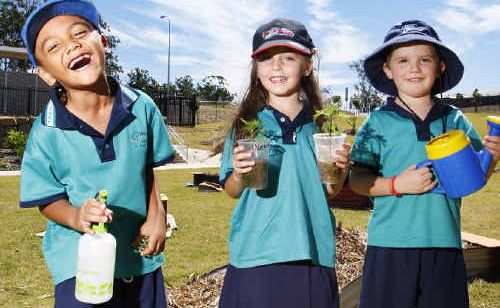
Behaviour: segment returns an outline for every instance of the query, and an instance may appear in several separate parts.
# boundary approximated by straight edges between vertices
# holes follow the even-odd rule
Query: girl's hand
[[[166,230],[166,223],[164,217],[161,219],[156,217],[152,219],[147,218],[143,225],[141,227],[137,235],[131,244],[132,247],[138,247],[141,240],[147,242],[147,243],[143,250],[139,252],[141,256],[155,255],[160,253],[164,250],[165,246]]]
[[[342,144],[343,149],[336,150],[335,154],[334,159],[335,164],[341,169],[341,174],[339,180],[339,185],[335,185],[327,184],[325,185],[327,194],[331,197],[335,196],[341,190],[344,185],[345,180],[346,180],[349,169],[350,163],[350,151],[351,145],[347,143]]]
[[[487,151],[491,153],[493,156],[493,161],[496,162],[500,159],[500,136],[490,136],[486,135],[483,139],[483,143]]]
[[[423,167],[419,169],[416,169],[416,165],[412,165],[395,178],[394,187],[396,192],[402,194],[417,194],[424,193],[431,190],[435,187],[437,183],[432,180],[433,175],[428,167]]]
[[[244,146],[236,146],[233,151],[233,174],[238,180],[242,180],[242,175],[251,171],[255,163],[251,158],[251,152],[245,150]]]
[[[334,159],[337,166],[342,169],[342,170],[345,174],[349,170],[350,160],[350,153],[351,145],[347,143],[342,144],[343,148],[344,149],[338,150],[336,150],[335,154],[336,154]]]
[[[78,230],[91,234],[95,233],[91,228],[91,223],[97,223],[101,222],[106,223],[110,223],[112,220],[112,211],[106,207],[106,205],[96,200],[92,199],[88,199],[84,201],[82,206],[78,208],[77,220],[77,224]]]

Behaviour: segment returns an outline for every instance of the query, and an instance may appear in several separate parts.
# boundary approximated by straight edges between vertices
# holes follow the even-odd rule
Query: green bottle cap
[[[107,233],[107,224],[101,222],[99,223],[93,223],[92,225],[92,229],[97,233]],[[102,203],[106,204],[107,202],[108,191],[104,189],[103,189],[99,191],[99,201]]]

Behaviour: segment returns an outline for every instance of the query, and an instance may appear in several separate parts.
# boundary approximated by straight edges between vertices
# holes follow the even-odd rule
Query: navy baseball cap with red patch
[[[287,47],[297,51],[305,55],[311,55],[315,47],[308,32],[303,24],[294,20],[278,18],[262,25],[257,29],[253,37],[253,51],[251,56],[254,57],[259,54],[274,47]]]
[[[91,1],[83,0],[52,0],[42,4],[31,13],[26,20],[21,31],[21,35],[31,61],[34,66],[37,67],[35,56],[35,46],[37,37],[42,27],[51,19],[60,15],[75,15],[83,18],[89,22],[99,31],[99,16],[97,10]]]

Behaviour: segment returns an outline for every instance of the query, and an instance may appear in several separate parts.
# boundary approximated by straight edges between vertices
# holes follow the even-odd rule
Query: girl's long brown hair
[[[255,119],[257,117],[257,113],[267,104],[268,95],[267,91],[263,86],[257,76],[257,63],[255,59],[253,59],[251,65],[250,83],[240,104],[237,111],[230,122],[223,135],[217,138],[214,143],[213,154],[216,154],[222,152],[227,135],[234,132],[235,136],[235,140],[242,137],[241,130],[241,117],[247,121]],[[314,114],[314,111],[322,108],[319,86],[313,70],[309,76],[303,76],[301,80],[301,92],[309,104],[305,104],[310,110],[311,114]],[[312,61],[311,57],[306,57],[307,61]],[[320,127],[321,123],[316,123]]]

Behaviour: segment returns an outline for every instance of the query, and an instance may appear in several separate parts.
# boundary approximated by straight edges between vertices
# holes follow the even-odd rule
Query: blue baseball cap
[[[392,96],[397,96],[397,90],[393,80],[388,79],[383,70],[383,65],[389,52],[393,46],[411,42],[425,42],[433,44],[439,56],[440,60],[445,62],[446,66],[445,70],[436,81],[431,92],[433,95],[448,91],[459,83],[463,75],[464,67],[457,55],[450,49],[443,44],[435,30],[427,24],[418,20],[409,20],[393,26],[385,36],[383,44],[364,60],[364,70],[371,84],[379,91]]]
[[[81,17],[85,19],[92,24],[95,28],[99,30],[99,16],[97,10],[91,1],[84,0],[52,0],[42,4],[31,13],[26,20],[21,31],[21,36],[28,53],[28,55],[34,67],[38,67],[34,56],[36,40],[40,30],[50,19],[60,15],[73,15]]]

